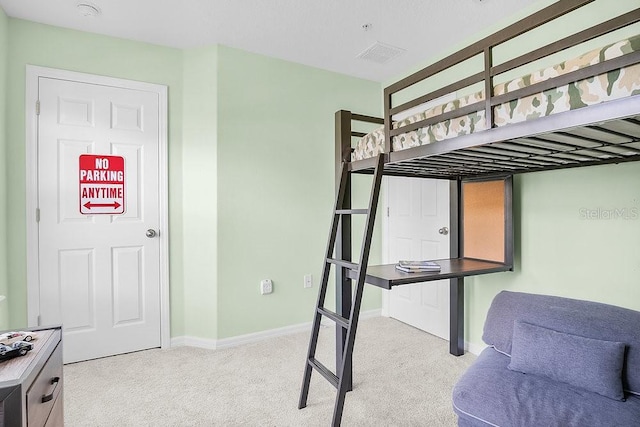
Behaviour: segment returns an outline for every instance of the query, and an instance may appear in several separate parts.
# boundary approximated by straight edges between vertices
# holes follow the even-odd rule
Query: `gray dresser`
[[[21,426],[36,427],[62,427],[64,423],[63,414],[63,373],[61,331],[60,327],[37,330],[37,337],[33,342],[34,348],[25,355],[8,360],[0,362],[0,427],[17,427]]]

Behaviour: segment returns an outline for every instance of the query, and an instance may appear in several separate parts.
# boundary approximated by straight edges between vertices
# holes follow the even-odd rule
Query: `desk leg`
[[[462,277],[450,279],[450,354],[457,356],[464,355],[464,280],[463,276]]]

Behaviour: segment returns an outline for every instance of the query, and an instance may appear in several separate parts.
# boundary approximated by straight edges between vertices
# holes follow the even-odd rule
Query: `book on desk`
[[[402,260],[397,263],[395,268],[400,271],[409,273],[418,272],[439,272],[441,269],[440,265],[434,261],[422,260],[414,261]]]

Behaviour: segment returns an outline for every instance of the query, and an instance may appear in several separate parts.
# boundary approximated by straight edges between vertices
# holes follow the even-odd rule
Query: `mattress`
[[[495,106],[493,111],[495,126],[502,126],[572,110],[612,100],[640,94],[640,63],[554,88],[509,102]],[[586,53],[578,57],[512,80],[494,86],[494,96],[501,95],[611,59],[640,50],[640,34]],[[487,129],[484,110],[440,122],[392,137],[393,152],[421,145],[428,144]],[[393,129],[398,129],[410,124],[446,113],[486,99],[483,90],[442,104],[393,123]],[[352,161],[373,157],[384,151],[384,127],[380,127],[364,136],[357,142],[352,155]]]

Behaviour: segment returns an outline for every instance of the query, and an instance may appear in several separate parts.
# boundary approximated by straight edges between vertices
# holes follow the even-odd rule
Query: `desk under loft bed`
[[[461,355],[464,351],[464,277],[513,270],[512,178],[515,174],[640,160],[640,35],[636,25],[640,20],[640,8],[636,9],[503,62],[494,64],[494,48],[541,28],[546,24],[582,8],[596,0],[561,0],[391,85],[384,89],[384,118],[379,118],[343,111],[336,112],[336,147],[337,195],[298,408],[306,407],[311,371],[316,370],[338,389],[332,425],[340,425],[345,395],[351,388],[351,360],[364,282],[386,289],[401,285],[445,279],[450,279],[450,354]],[[450,180],[450,259],[438,260],[442,271],[425,273],[402,273],[392,265],[368,266],[368,258],[382,175],[444,179]],[[507,73],[525,68],[533,62],[624,28],[632,28],[635,34],[552,66],[537,70],[528,69],[521,77],[498,80]],[[482,58],[482,68],[454,82],[406,100],[407,90],[470,59]],[[336,323],[336,374],[314,358],[321,319],[324,315]],[[352,209],[351,204],[351,177],[353,173],[374,175],[368,209]],[[359,262],[352,262],[351,219],[355,215],[367,215]],[[323,308],[331,266],[336,274],[336,312]],[[382,126],[370,132],[359,131],[358,122]],[[449,94],[463,95],[439,104],[437,100]],[[487,221],[487,208],[491,216],[499,215],[499,221]],[[492,238],[486,239],[485,224],[491,230]]]

